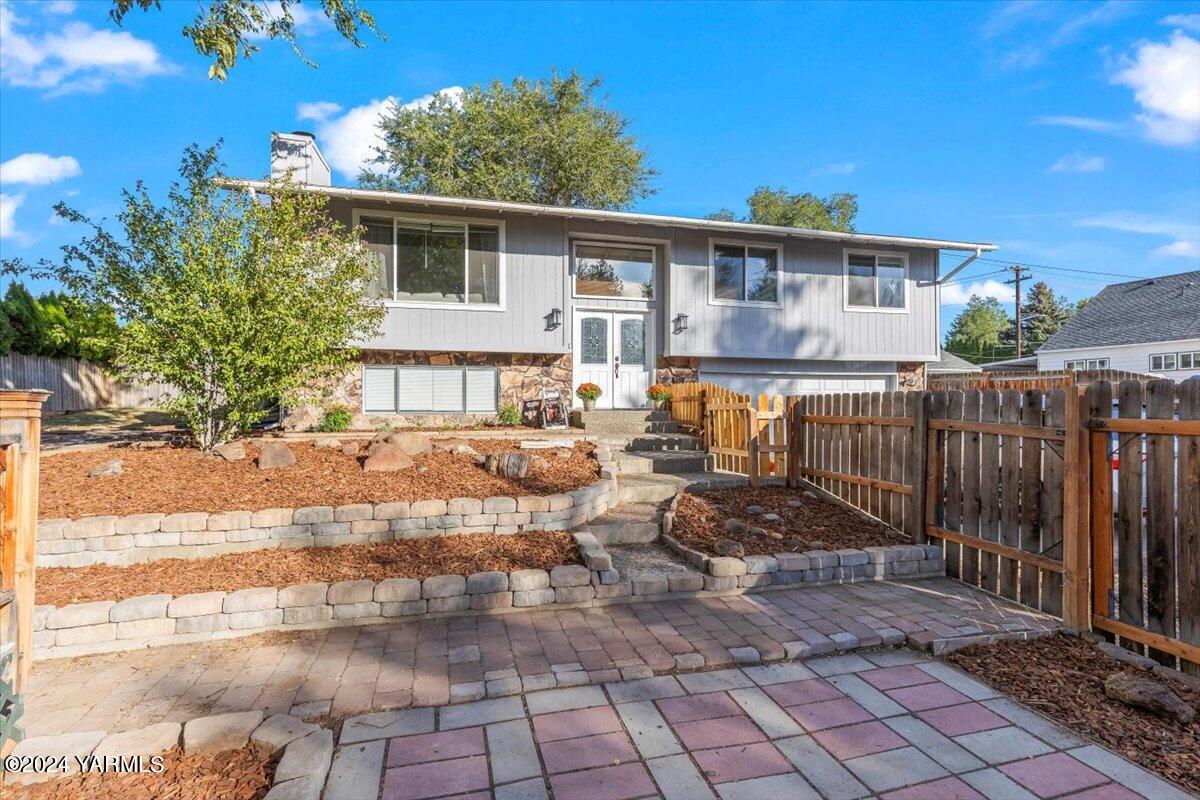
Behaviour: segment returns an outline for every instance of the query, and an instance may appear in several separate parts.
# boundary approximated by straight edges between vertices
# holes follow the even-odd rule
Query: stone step
[[[704,443],[701,438],[684,434],[644,434],[631,437],[624,446],[624,450],[628,452],[683,451],[704,451]]]
[[[634,435],[646,433],[663,434],[680,433],[679,424],[671,420],[668,411],[627,410],[572,411],[571,423],[574,427],[581,428],[593,435]]]
[[[586,529],[593,533],[603,545],[639,544],[655,541],[660,536],[662,511],[656,503],[624,503],[588,523]]]
[[[748,485],[745,476],[700,472],[675,474],[644,474],[618,475],[619,503],[656,503],[671,499],[681,491],[697,492],[715,488],[736,487]]]
[[[644,474],[648,473],[663,474],[673,474],[705,471],[708,456],[705,452],[687,451],[646,451],[637,453],[619,452],[613,454],[615,462],[622,473]]]

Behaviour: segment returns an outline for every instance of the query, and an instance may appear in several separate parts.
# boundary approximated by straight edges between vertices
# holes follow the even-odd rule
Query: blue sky
[[[252,61],[237,65],[224,85],[206,78],[207,63],[179,33],[197,5],[167,2],[162,13],[132,12],[122,29],[107,19],[108,2],[0,2],[0,255],[30,259],[50,256],[81,232],[51,221],[52,203],[63,198],[90,216],[115,215],[120,189],[141,178],[158,190],[172,178],[184,145],[223,138],[230,173],[257,178],[266,172],[270,130],[313,129],[336,169],[335,183],[351,184],[378,109],[388,101],[407,103],[441,90],[515,76],[542,77],[553,67],[603,76],[610,105],[624,112],[657,171],[657,194],[639,203],[637,211],[699,216],[723,206],[742,209],[744,198],[762,184],[819,193],[857,192],[862,231],[996,242],[998,259],[1034,265],[1033,275],[1074,299],[1126,277],[1196,270],[1200,261],[1200,2],[671,4],[408,4],[363,0],[389,38],[383,42],[367,34],[365,50],[349,47],[313,12],[302,23],[301,46],[320,66],[310,70],[283,44],[267,42]],[[944,294],[943,327],[972,290],[1003,296],[999,263],[976,262]]]

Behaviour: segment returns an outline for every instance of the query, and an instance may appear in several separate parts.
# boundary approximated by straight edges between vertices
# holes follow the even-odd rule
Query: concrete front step
[[[697,492],[715,488],[736,487],[748,485],[745,476],[700,472],[677,474],[618,474],[619,503],[656,503],[671,499],[681,491]]]
[[[637,453],[621,452],[613,453],[614,461],[618,466],[620,472],[628,474],[679,474],[705,471],[708,456],[705,452],[687,451],[646,451]]]
[[[655,541],[660,536],[662,511],[656,503],[624,503],[602,515],[588,524],[586,528],[604,545],[639,544]]]
[[[635,435],[644,433],[663,434],[675,434],[680,432],[679,424],[671,420],[668,412],[647,410],[599,410],[595,411],[574,411],[571,415],[571,424],[575,427],[584,429],[590,435]]]
[[[703,441],[699,437],[682,434],[645,434],[629,439],[623,448],[628,452],[685,451],[701,451],[705,450]]]

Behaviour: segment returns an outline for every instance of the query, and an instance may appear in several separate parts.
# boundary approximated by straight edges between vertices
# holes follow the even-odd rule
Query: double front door
[[[574,387],[586,382],[596,383],[603,391],[595,407],[602,409],[642,408],[648,405],[645,392],[650,387],[653,355],[652,313],[636,313],[575,310]]]

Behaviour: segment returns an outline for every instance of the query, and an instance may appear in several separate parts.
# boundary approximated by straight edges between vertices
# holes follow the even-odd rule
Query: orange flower
[[[582,384],[577,388],[576,393],[579,398],[585,400],[596,400],[602,393],[602,388],[593,383],[588,382]]]

